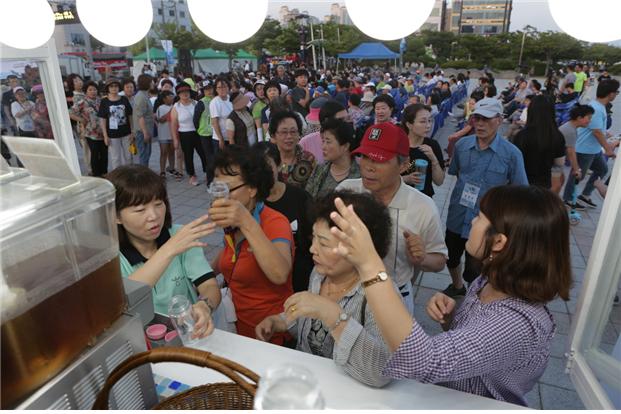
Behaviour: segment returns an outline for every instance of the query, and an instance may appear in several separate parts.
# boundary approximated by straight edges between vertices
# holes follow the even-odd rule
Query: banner
[[[162,47],[166,55],[166,61],[167,65],[173,65],[176,63],[175,60],[173,53],[173,44],[171,40],[161,40]]]

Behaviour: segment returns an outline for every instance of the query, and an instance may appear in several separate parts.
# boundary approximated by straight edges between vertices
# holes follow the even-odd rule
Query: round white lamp
[[[84,0],[77,0],[76,3],[78,15],[83,25],[91,35],[107,45],[122,47],[132,45],[138,42],[147,35],[151,27],[153,19],[153,7],[150,0],[108,0],[104,1]]]
[[[361,0],[346,0],[345,3],[347,11],[353,23],[364,33],[369,36],[379,40],[394,40],[402,38],[409,35],[421,27],[430,15],[435,2],[434,0],[382,0],[381,4],[381,8],[384,12],[378,13],[371,7],[371,3]]]
[[[239,43],[249,38],[257,32],[261,27],[267,15],[268,5],[268,0],[239,0],[225,1],[213,0],[209,1],[203,0],[188,0],[188,8],[193,20],[197,26],[205,35],[214,40],[223,43]],[[235,10],[235,17],[230,19],[231,10]]]
[[[619,13],[613,10],[619,10],[621,3],[617,0],[591,0],[577,8],[573,7],[573,3],[566,0],[548,0],[550,12],[554,20],[563,31],[576,39],[594,43],[601,42],[610,42],[616,40],[621,39],[621,25],[619,22]]]
[[[51,37],[54,31],[55,23],[54,14],[52,9],[47,0],[17,0],[3,5],[3,17],[0,26],[0,42],[14,48],[23,49],[31,49],[39,47],[46,43]]]

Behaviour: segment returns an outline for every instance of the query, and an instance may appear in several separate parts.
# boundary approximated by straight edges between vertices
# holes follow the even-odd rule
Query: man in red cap
[[[372,125],[367,129],[359,147],[352,153],[361,155],[360,165],[361,179],[344,180],[336,190],[351,190],[359,192],[368,191],[379,201],[389,208],[393,226],[391,246],[384,260],[388,272],[394,279],[410,312],[414,312],[411,283],[421,271],[438,272],[444,268],[447,258],[447,252],[439,213],[432,199],[403,182],[400,174],[409,167],[409,139],[401,128],[389,122]]]

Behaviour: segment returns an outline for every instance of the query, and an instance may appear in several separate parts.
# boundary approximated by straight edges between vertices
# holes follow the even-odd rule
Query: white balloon
[[[153,19],[153,7],[150,0],[107,0],[103,1],[91,0],[76,0],[78,15],[83,25],[90,34],[105,44],[118,47],[128,46],[137,43],[147,35],[151,27]]]
[[[576,3],[575,8],[573,3],[566,0],[549,0],[549,7],[552,17],[558,25],[564,32],[577,39],[589,42],[610,42],[621,38],[621,24],[619,24],[619,14],[621,3],[619,0],[590,0],[585,3]]]
[[[54,14],[52,8],[46,0],[17,0],[19,1],[3,2],[2,6],[3,16],[0,26],[0,42],[12,47],[22,49],[31,49],[39,47],[46,43],[51,37],[54,31],[55,23]]]
[[[234,0],[230,1],[216,0],[188,0],[188,8],[193,20],[199,29],[208,37],[219,42],[226,43],[238,43],[249,38],[257,32],[261,27],[267,15],[268,7],[268,0]]]
[[[353,23],[364,33],[371,37],[381,40],[394,40],[402,38],[409,35],[421,27],[422,25],[430,15],[435,2],[434,0],[382,0],[380,3],[380,9],[373,3],[363,0],[346,0],[345,2],[347,11]]]

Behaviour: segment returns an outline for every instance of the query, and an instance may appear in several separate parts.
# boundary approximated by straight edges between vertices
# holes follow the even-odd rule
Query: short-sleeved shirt
[[[261,120],[262,116],[262,113],[263,109],[268,105],[263,101],[258,99],[252,107],[252,113],[253,119],[258,120],[256,119]]]
[[[125,96],[120,96],[118,100],[112,101],[108,98],[102,99],[99,109],[98,116],[100,118],[106,119],[106,129],[109,138],[121,138],[131,134],[131,131],[129,117],[131,117],[133,112],[130,102]]]
[[[604,133],[607,129],[607,115],[605,106],[595,100],[588,103],[595,111],[589,124],[586,128],[578,128],[578,137],[576,143],[576,152],[583,154],[599,154],[602,150],[601,145],[593,133],[593,129],[597,129]]]
[[[209,109],[212,119],[218,118],[219,127],[222,137],[225,141],[229,141],[226,137],[226,122],[229,116],[233,109],[231,101],[227,97],[227,100],[224,100],[218,96],[214,97],[209,104]],[[217,135],[214,129],[213,136],[213,140],[219,141],[219,137]]]
[[[549,189],[551,186],[551,168],[554,164],[554,160],[565,156],[565,142],[562,134],[556,130],[548,137],[549,143],[549,148],[541,148],[537,141],[538,137],[535,130],[527,127],[519,132],[514,138],[513,143],[523,153],[524,165],[528,180],[531,185],[537,185]]]
[[[172,138],[170,128],[170,121],[168,120],[162,123],[158,123],[158,140],[161,142],[165,142],[172,141]],[[163,117],[170,113],[172,106],[161,104],[156,111],[156,115],[158,119]]]
[[[453,159],[449,167],[448,174],[457,175],[457,181],[451,195],[447,220],[447,230],[461,235],[463,239],[468,239],[472,220],[479,212],[479,202],[483,195],[490,189],[497,186],[509,184],[528,185],[528,180],[526,175],[522,153],[517,147],[498,134],[489,146],[482,151],[479,147],[476,135],[471,135],[460,139],[456,145]],[[460,202],[467,184],[474,194],[474,188],[478,188],[474,208],[467,207]]]
[[[414,171],[414,161],[417,159],[422,159],[428,162],[427,171],[426,171],[424,187],[422,192],[431,198],[435,193],[432,183],[432,164],[430,159],[425,155],[423,151],[418,148],[410,148],[409,150],[410,168],[402,175],[408,175]],[[428,138],[424,138],[423,145],[427,145],[430,146],[443,171],[444,169],[444,161],[442,151],[438,142],[433,139]]]
[[[426,253],[439,253],[447,257],[448,252],[444,239],[440,215],[435,204],[432,199],[408,185],[401,179],[401,184],[397,192],[388,206],[389,212],[393,226],[390,245],[387,254],[383,260],[389,274],[393,275],[396,283],[400,288],[416,277],[422,271],[421,267],[413,265],[407,257],[405,239],[403,235],[404,230],[408,230],[412,233],[420,236],[425,246]],[[364,186],[361,179],[351,179],[341,183],[336,190],[351,190],[357,192],[369,192]]]
[[[155,312],[168,316],[168,308],[171,298],[176,295],[185,295],[193,304],[197,299],[196,288],[206,281],[216,276],[205,257],[202,248],[194,247],[174,257],[152,290]],[[130,245],[121,247],[120,263],[122,276],[127,277],[143,266],[147,259],[140,254],[134,246]],[[174,225],[169,229],[163,229],[156,241],[158,249],[168,241],[182,226]]]
[[[236,326],[238,334],[255,339],[255,327],[268,316],[283,313],[284,301],[293,294],[291,272],[284,284],[278,285],[271,282],[260,267],[247,240],[243,238],[242,240],[234,240],[235,248],[225,241],[225,247],[220,256],[219,267],[231,292],[237,318]],[[291,246],[293,256],[294,246],[293,238],[289,221],[284,215],[268,207],[261,206],[258,202],[254,215],[266,236],[271,242],[285,242]],[[280,334],[273,337],[270,342],[280,344],[284,342],[285,335]]]
[[[575,75],[576,78],[574,82],[574,90],[579,93],[583,90],[584,83],[587,79],[587,75],[583,72],[577,72]]]
[[[34,131],[35,129],[34,122],[31,113],[28,113],[18,118],[16,115],[21,112],[30,108],[34,109],[34,102],[27,100],[21,104],[18,100],[11,103],[11,113],[15,119],[18,128],[24,131]]]
[[[153,129],[154,122],[153,113],[153,107],[150,100],[147,92],[140,90],[134,97],[133,104],[133,108],[132,120],[135,131],[141,131],[139,121],[140,118],[144,118],[146,130],[152,133]]]
[[[565,140],[566,147],[575,147],[577,139],[577,128],[572,125],[570,121],[569,121],[559,127],[559,130],[562,134]]]

